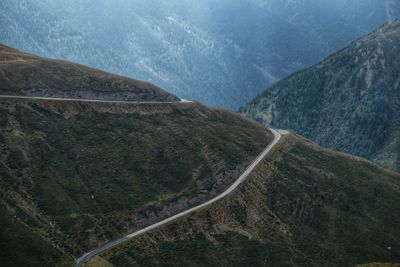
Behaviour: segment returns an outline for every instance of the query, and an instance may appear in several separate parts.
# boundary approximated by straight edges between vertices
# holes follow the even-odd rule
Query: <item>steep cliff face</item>
[[[103,257],[116,266],[352,266],[357,263],[374,262],[396,262],[400,260],[399,248],[400,232],[397,226],[400,222],[400,207],[396,204],[400,199],[400,175],[383,169],[372,163],[362,159],[326,150],[299,137],[291,136],[286,138],[270,157],[262,163],[241,188],[225,199],[188,217],[165,226],[104,254]]]
[[[131,79],[107,73],[69,62],[49,59],[22,52],[0,44],[0,94],[7,95],[39,96],[46,97],[79,98],[103,100],[146,101],[180,101],[177,97],[151,84],[141,81]]]
[[[368,158],[390,168],[399,170],[400,166],[400,99],[400,52],[400,20],[385,25],[376,31],[358,40],[348,47],[334,54],[318,64],[310,68],[290,76],[267,89],[259,96],[242,109],[243,113],[252,118],[267,125],[271,125],[288,129],[292,129],[324,146]]]

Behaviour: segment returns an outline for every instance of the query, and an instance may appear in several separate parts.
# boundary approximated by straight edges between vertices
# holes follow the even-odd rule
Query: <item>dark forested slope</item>
[[[67,1],[63,0],[1,0],[0,5],[0,42],[36,54],[74,61],[97,68],[152,82],[183,98],[195,99],[207,104],[227,107],[236,109],[253,99],[263,88],[293,72],[311,65],[389,20],[400,17],[400,2],[396,0],[247,0],[96,0]]]
[[[387,24],[369,35],[355,42],[348,47],[334,54],[315,66],[290,76],[272,86],[242,109],[243,113],[252,118],[267,125],[284,128],[291,129],[325,146],[371,159],[393,169],[400,170],[400,36],[400,20]]]

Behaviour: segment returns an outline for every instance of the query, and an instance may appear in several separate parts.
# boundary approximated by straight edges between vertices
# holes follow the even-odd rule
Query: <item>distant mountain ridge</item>
[[[315,66],[294,74],[270,87],[254,100],[241,109],[244,114],[264,124],[291,129],[325,146],[371,159],[393,169],[400,170],[400,37],[400,20],[386,24],[374,32],[360,39],[344,49],[334,54]]]
[[[0,44],[0,94],[5,95],[31,96],[50,97],[73,98],[80,98],[96,100],[144,101],[181,101],[177,97],[149,83],[107,73],[77,64],[65,61],[48,59],[23,52],[4,45]]]
[[[326,56],[348,44],[355,39],[366,34],[390,19],[386,10],[386,1],[378,0],[349,1],[345,0],[201,0],[128,0],[69,1],[61,0],[2,0],[0,4],[0,42],[22,50],[45,56],[69,60],[111,72],[148,81],[186,99],[195,99],[210,105],[227,107],[236,110],[257,96],[263,88],[292,73],[316,63]],[[400,2],[392,1],[391,12],[393,18],[400,17]]]

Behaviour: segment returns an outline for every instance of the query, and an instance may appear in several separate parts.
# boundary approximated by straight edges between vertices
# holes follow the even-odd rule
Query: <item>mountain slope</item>
[[[400,174],[383,169],[372,163],[362,159],[324,149],[297,136],[287,136],[280,147],[257,168],[239,190],[227,198],[208,208],[154,231],[102,255],[107,260],[116,266],[353,266],[358,263],[377,262],[399,262],[400,231],[397,226],[400,222],[400,209],[397,204],[400,200]]]
[[[0,44],[0,94],[7,95],[18,95],[50,97],[77,98],[82,98],[104,100],[150,101],[179,101],[178,98],[155,86],[148,83],[119,76],[107,73],[80,65],[64,61],[59,61],[40,57],[19,51],[15,49]]]
[[[246,115],[265,124],[294,130],[299,133],[325,146],[371,159],[385,166],[395,169],[400,170],[400,93],[400,59],[399,55],[400,41],[400,20],[386,25],[342,50],[334,54],[315,66],[290,76],[272,86],[241,110]]]
[[[244,170],[273,139],[272,133],[263,127],[232,112],[209,108],[193,102],[162,102],[162,100],[173,96],[149,85],[150,89],[139,87],[144,92],[157,93],[161,102],[94,102],[4,98],[0,97],[0,233],[0,261],[2,266],[70,266],[74,257],[102,244],[210,199],[220,193],[235,181]],[[34,84],[45,85],[51,84],[49,91],[64,87],[66,96],[74,96],[76,88],[89,88],[94,94],[103,97],[103,78],[116,83],[123,78],[91,70],[68,62],[50,61],[48,65],[46,60],[6,48],[25,60],[14,60],[11,68],[3,68],[3,92],[19,93],[18,88]],[[117,96],[124,95],[120,88],[108,87]],[[27,62],[35,61],[28,70],[36,75],[25,75]],[[82,72],[92,74],[89,84],[100,86],[87,87],[87,77]],[[137,86],[143,83],[130,80],[122,81]],[[84,70],[72,79],[68,79],[77,70]],[[50,75],[49,68],[57,73],[57,78]],[[136,93],[136,86],[129,92]]]
[[[213,197],[235,181],[244,169],[272,139],[271,133],[262,127],[229,112],[208,109],[196,104],[129,104],[15,100],[1,100],[0,107],[2,126],[0,131],[1,145],[1,185],[2,205],[12,218],[45,236],[47,240],[61,247],[64,254],[77,256],[112,239],[159,220]],[[2,239],[2,246],[8,246]]]
[[[69,60],[116,73],[149,81],[184,98],[198,100],[204,103],[236,109],[253,99],[264,87],[298,70],[315,63],[359,37],[366,34],[386,21],[400,16],[400,3],[396,1],[368,0],[358,1],[336,0],[307,0],[303,1],[283,0],[170,0],[166,1],[154,0],[99,0],[94,2],[90,0],[75,1],[55,0],[2,0],[0,6],[0,42],[23,50],[50,57]]]

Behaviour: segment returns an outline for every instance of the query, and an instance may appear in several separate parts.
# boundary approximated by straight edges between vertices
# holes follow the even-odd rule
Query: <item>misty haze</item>
[[[254,267],[302,266],[400,267],[400,0],[0,0],[0,266],[11,267]]]

